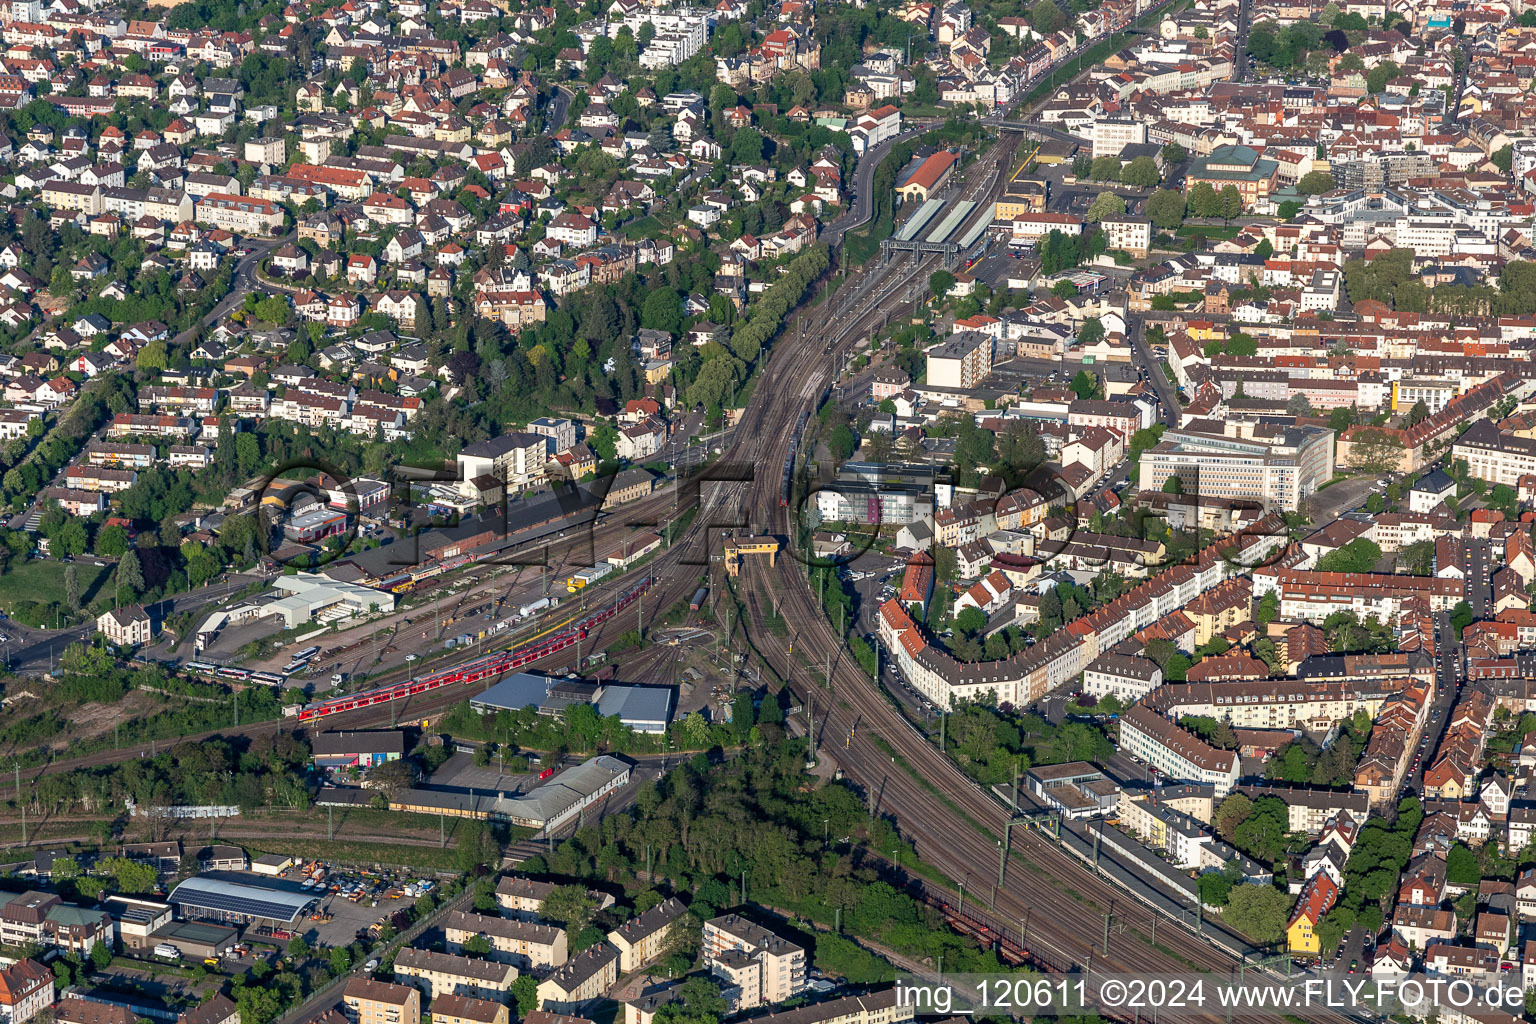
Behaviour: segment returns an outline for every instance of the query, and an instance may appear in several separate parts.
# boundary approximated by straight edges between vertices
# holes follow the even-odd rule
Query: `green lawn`
[[[30,602],[45,605],[64,600],[64,575],[67,565],[72,564],[76,569],[81,590],[82,605],[88,605],[101,589],[109,583],[112,565],[95,566],[88,562],[61,563],[49,560],[32,560],[14,567],[0,579],[0,608],[11,614],[21,603]]]
[[[632,240],[649,237],[653,238],[659,236],[663,230],[663,225],[656,217],[647,215],[622,228],[622,232],[626,239]]]
[[[1188,238],[1199,233],[1208,239],[1229,239],[1235,237],[1243,228],[1237,225],[1190,224],[1184,224],[1179,227],[1176,233],[1180,238]]]

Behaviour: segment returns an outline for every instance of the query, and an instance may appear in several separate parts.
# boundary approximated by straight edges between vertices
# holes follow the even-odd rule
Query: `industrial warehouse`
[[[618,716],[622,723],[635,731],[656,734],[664,733],[671,718],[675,694],[671,688],[552,678],[532,673],[520,672],[503,679],[470,701],[471,708],[482,715],[534,707],[541,715],[560,716],[569,705],[592,704],[602,717]]]
[[[406,789],[391,797],[388,808],[393,811],[482,820],[502,821],[550,833],[579,815],[583,810],[626,786],[632,777],[632,765],[610,755],[599,755],[563,771],[527,792],[419,787]],[[348,807],[369,806],[373,792],[349,787],[325,787],[316,796],[316,806]]]
[[[170,901],[177,915],[188,920],[214,921],[238,925],[289,930],[319,902],[319,896],[272,886],[233,881],[204,874],[184,880],[170,893]]]

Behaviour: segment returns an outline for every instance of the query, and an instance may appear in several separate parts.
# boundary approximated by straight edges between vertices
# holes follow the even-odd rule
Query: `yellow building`
[[[421,993],[414,987],[387,983],[361,977],[352,977],[343,990],[343,1011],[351,1024],[420,1024]]]
[[[1339,888],[1326,872],[1320,871],[1310,880],[1299,898],[1287,928],[1288,948],[1290,952],[1315,954],[1320,952],[1320,941],[1317,931],[1321,921],[1337,902]]]
[[[537,996],[540,1009],[561,1013],[572,1013],[585,1005],[603,997],[618,982],[620,953],[610,942],[599,942],[576,955],[537,985]]]
[[[430,1007],[430,1013],[433,1024],[509,1024],[510,1018],[509,1009],[506,1003],[453,994],[446,994],[434,998]]]
[[[620,970],[627,975],[659,957],[666,951],[676,924],[686,915],[686,908],[675,896],[646,911],[609,933],[608,940],[620,952]]]

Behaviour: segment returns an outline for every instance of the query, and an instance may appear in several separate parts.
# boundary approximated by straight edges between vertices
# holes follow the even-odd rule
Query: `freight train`
[[[593,630],[638,600],[654,583],[654,578],[648,577],[626,590],[615,602],[574,621],[559,631],[526,644],[503,649],[425,676],[315,703],[287,706],[284,713],[302,722],[315,721],[346,712],[431,692],[450,685],[479,683],[509,671],[514,671],[579,643]]]

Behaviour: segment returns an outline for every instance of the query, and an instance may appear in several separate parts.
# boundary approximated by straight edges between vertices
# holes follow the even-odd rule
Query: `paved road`
[[[27,630],[12,629],[16,639],[14,646],[9,643],[0,649],[0,654],[12,671],[23,673],[41,673],[50,670],[70,643],[86,640],[96,632],[94,621],[81,626],[55,631]],[[151,611],[161,620],[173,614],[197,609],[224,600],[230,595],[265,577],[253,574],[232,576],[229,580],[175,595],[151,607]],[[61,578],[64,565],[60,564]]]
[[[1146,319],[1140,316],[1132,316],[1133,326],[1131,338],[1134,360],[1145,376],[1152,384],[1158,395],[1162,422],[1171,427],[1177,427],[1180,422],[1180,407],[1175,386],[1165,378],[1161,368],[1161,362],[1152,351],[1146,339]]]
[[[1489,555],[1488,542],[1486,538],[1471,538],[1466,543],[1468,557],[1466,587],[1469,602],[1475,618],[1480,620],[1492,617],[1492,599],[1490,582],[1491,562]]]
[[[1435,616],[1438,648],[1435,685],[1435,695],[1419,744],[1411,753],[1414,759],[1404,777],[1404,794],[1411,792],[1417,794],[1422,791],[1422,777],[1441,741],[1450,719],[1450,709],[1456,698],[1460,681],[1459,647],[1450,624],[1448,612],[1441,612]]]
[[[573,94],[565,85],[556,85],[554,95],[550,100],[546,108],[546,125],[544,129],[544,134],[552,134],[561,130],[563,126],[573,98]]]
[[[913,139],[929,129],[931,123],[924,121],[898,135],[866,151],[858,160],[852,180],[849,184],[850,209],[822,232],[821,239],[831,245],[836,245],[848,231],[858,228],[870,220],[873,214],[874,199],[872,185],[872,177],[879,164],[896,144]]]
[[[1243,81],[1248,69],[1248,56],[1246,52],[1248,33],[1251,23],[1251,0],[1239,0],[1237,20],[1237,31],[1234,44],[1233,81]]]
[[[1382,492],[1385,485],[1380,482],[1385,478],[1374,475],[1363,475],[1349,478],[1316,493],[1306,503],[1307,511],[1314,523],[1324,524],[1351,510],[1360,507],[1370,494]]]
[[[173,347],[191,343],[203,328],[214,326],[241,302],[247,293],[258,287],[256,272],[267,253],[283,244],[296,239],[296,230],[283,236],[265,241],[252,243],[252,249],[237,263],[230,292],[196,325],[176,336],[172,343]]]

